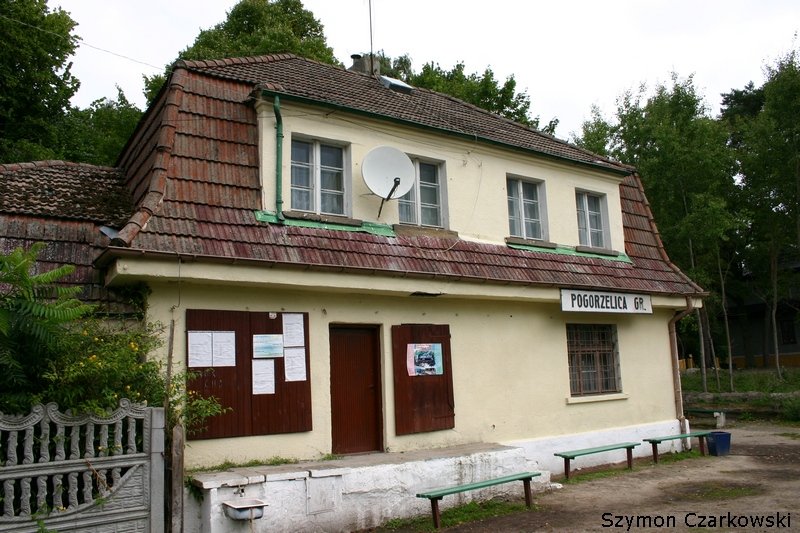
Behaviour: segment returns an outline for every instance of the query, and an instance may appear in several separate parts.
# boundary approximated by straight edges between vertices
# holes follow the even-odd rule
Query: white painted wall
[[[667,323],[673,311],[659,308],[653,315],[562,313],[554,290],[552,302],[542,302],[539,296],[531,301],[451,298],[420,299],[408,296],[256,288],[235,286],[202,286],[188,282],[174,283],[153,283],[148,318],[166,324],[175,319],[174,355],[180,369],[186,356],[184,316],[186,309],[304,312],[309,314],[313,431],[292,434],[192,441],[186,451],[187,467],[208,466],[228,461],[243,462],[277,456],[311,460],[331,452],[329,325],[334,323],[375,324],[381,328],[384,420],[384,441],[387,451],[401,451],[448,446],[473,442],[505,442],[588,433],[614,428],[666,422],[675,418]],[[455,429],[402,436],[394,435],[394,397],[391,358],[391,325],[406,323],[450,324],[455,410]],[[616,324],[618,332],[623,393],[617,395],[570,399],[565,327],[568,322]]]
[[[293,134],[333,142],[347,142],[349,155],[348,176],[352,205],[351,217],[364,220],[392,224],[399,222],[397,202],[386,202],[380,220],[376,220],[381,200],[368,190],[361,176],[361,161],[372,148],[384,145],[396,148],[409,155],[444,163],[448,221],[445,228],[457,231],[462,238],[502,244],[509,234],[508,223],[506,179],[508,174],[543,182],[546,196],[540,199],[547,202],[549,240],[565,246],[578,246],[578,232],[575,202],[575,189],[587,190],[606,196],[612,249],[625,251],[619,188],[621,177],[570,164],[557,163],[545,158],[536,158],[513,151],[377,120],[344,112],[305,106],[282,100],[281,109],[284,131],[282,164],[284,210],[290,210],[291,141]],[[261,184],[265,210],[275,212],[276,143],[273,105],[270,101],[257,104],[260,128]]]

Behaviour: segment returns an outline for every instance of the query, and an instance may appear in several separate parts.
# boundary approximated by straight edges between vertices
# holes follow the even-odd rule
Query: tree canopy
[[[545,125],[540,127],[539,116],[531,117],[530,112],[531,104],[529,95],[525,92],[517,92],[515,76],[511,75],[501,84],[496,78],[491,68],[486,68],[483,73],[467,73],[463,62],[459,62],[449,71],[442,68],[439,64],[432,61],[424,64],[420,72],[416,72],[412,69],[410,56],[406,55],[393,59],[379,53],[382,73],[401,80],[413,86],[424,88],[450,95],[496,114],[553,135],[558,124],[558,118],[553,118]]]
[[[60,8],[50,10],[45,0],[3,0],[0,4],[0,101],[0,162],[15,162],[55,158],[59,155],[55,148],[58,134],[57,122],[69,108],[69,101],[79,87],[79,82],[71,73],[71,63],[67,61],[77,48],[77,38],[72,32],[77,24]]]
[[[306,10],[300,0],[241,0],[228,13],[226,20],[209,29],[201,31],[192,44],[178,54],[178,59],[197,60],[250,56],[288,52],[329,64],[337,64],[332,48],[327,45],[322,25],[310,11]],[[153,100],[166,78],[164,74],[145,78],[145,92],[148,102]]]

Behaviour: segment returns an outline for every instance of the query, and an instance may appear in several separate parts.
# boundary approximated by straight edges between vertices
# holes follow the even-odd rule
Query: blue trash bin
[[[728,455],[730,451],[730,438],[731,434],[729,432],[719,431],[712,431],[706,438],[710,455],[717,456],[721,456]]]

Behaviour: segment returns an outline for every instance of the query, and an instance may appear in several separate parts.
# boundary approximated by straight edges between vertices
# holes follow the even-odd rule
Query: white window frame
[[[446,203],[446,194],[444,166],[444,162],[411,157],[415,170],[415,177],[414,184],[408,193],[398,199],[398,205],[400,220],[401,224],[413,225],[425,227],[430,227],[445,228],[447,219]],[[421,165],[431,166],[436,169],[436,186],[437,200],[438,204],[424,204],[420,201],[421,197],[421,188],[426,186],[421,183]],[[434,206],[438,208],[439,216],[436,224],[422,223],[422,209],[427,206]],[[413,220],[403,220],[403,206],[409,206],[413,212],[414,217]]]
[[[536,180],[509,174],[506,178],[509,230],[511,236],[525,239],[545,241],[548,239],[547,210],[545,188],[545,183],[540,180]],[[536,192],[536,202],[538,213],[538,219],[529,219],[537,221],[539,227],[539,235],[530,234],[527,229],[525,213],[525,204],[530,200],[526,200],[523,195],[523,184],[534,185]],[[515,207],[518,217],[513,217],[511,206],[512,201],[516,204]],[[513,219],[519,229],[516,233],[513,229],[513,223]],[[517,195],[512,197],[512,188],[516,189],[515,194]]]
[[[583,190],[576,190],[576,210],[578,226],[578,240],[580,245],[593,248],[611,249],[609,221],[606,195],[604,194]],[[590,211],[589,204],[589,197],[598,199],[598,211]],[[599,220],[600,227],[591,222]]]
[[[290,205],[292,210],[307,212],[324,215],[343,216],[349,216],[351,206],[350,195],[350,154],[349,147],[346,143],[300,136],[292,137],[290,149],[290,176],[289,180],[290,196]],[[322,211],[322,178],[321,151],[323,146],[336,148],[341,150],[342,158],[342,168],[332,167],[341,172],[342,180],[342,190],[337,192],[342,196],[342,212]],[[295,186],[294,179],[294,170],[299,167],[308,167],[310,175],[310,186],[306,189],[310,192],[311,202],[310,208],[303,208],[296,205],[294,201],[294,190],[302,190],[302,187]],[[292,156],[295,142],[311,144],[311,162],[296,162]]]

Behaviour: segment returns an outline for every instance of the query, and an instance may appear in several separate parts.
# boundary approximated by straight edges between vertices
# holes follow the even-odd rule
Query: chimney
[[[353,64],[348,70],[365,74],[376,76],[376,77],[380,75],[380,63],[378,58],[373,54],[363,56],[360,54],[352,54],[351,57]]]

